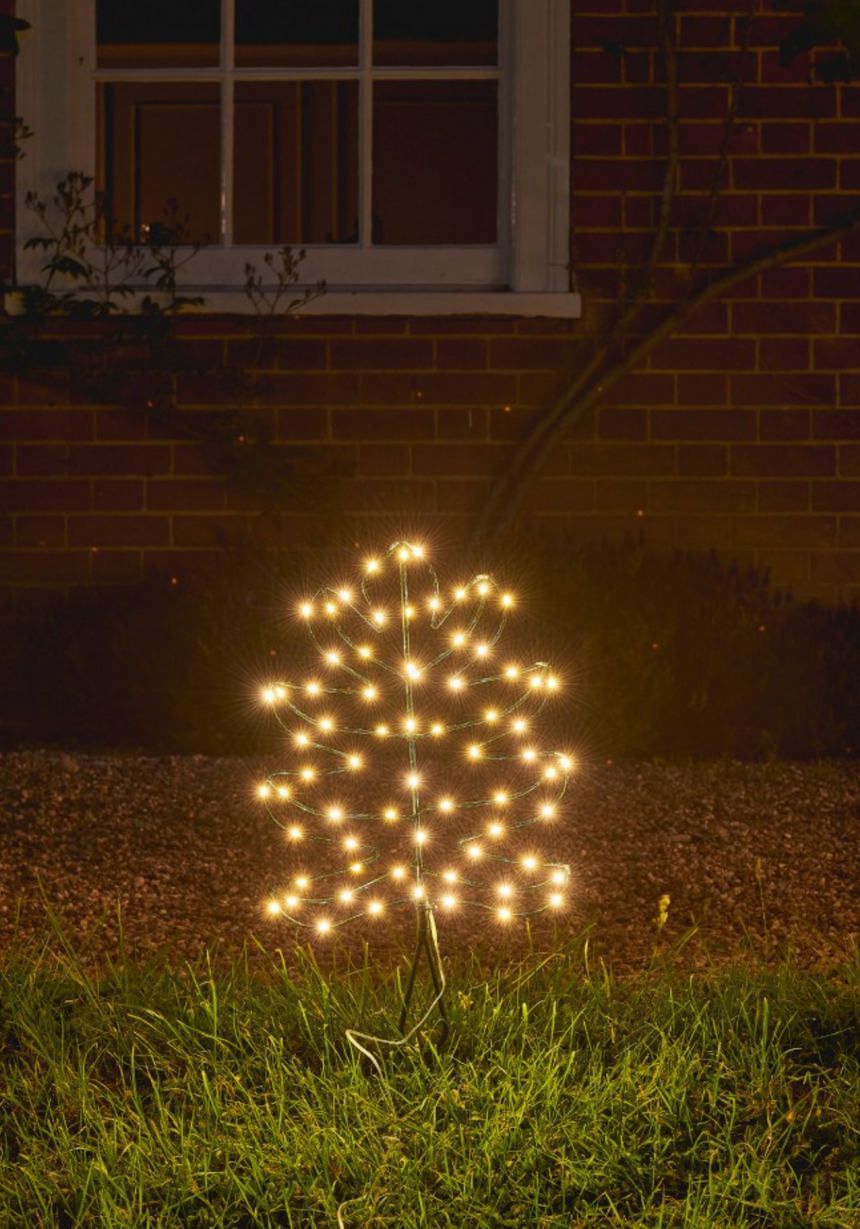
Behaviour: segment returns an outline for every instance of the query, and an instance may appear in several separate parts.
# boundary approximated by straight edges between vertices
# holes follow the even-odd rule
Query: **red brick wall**
[[[756,277],[688,322],[559,445],[525,505],[519,526],[546,530],[576,545],[634,534],[653,546],[709,548],[769,567],[776,581],[829,601],[860,596],[860,238],[860,231],[803,262]],[[645,0],[573,0],[573,260],[586,305],[583,321],[476,319],[425,320],[308,318],[285,321],[256,399],[260,414],[292,455],[322,447],[351,474],[338,487],[343,514],[374,521],[381,535],[403,522],[437,524],[449,539],[468,530],[493,477],[584,355],[587,340],[616,296],[621,267],[640,258],[653,227],[665,144],[655,24]],[[253,514],[198,444],[164,433],[139,413],[86,403],[67,388],[3,376],[0,401],[0,585],[20,598],[61,585],[131,581],[154,567],[181,574],[230,541],[249,537],[266,544],[300,544],[317,528],[314,516],[298,508],[276,523]],[[860,204],[860,85],[810,85],[808,58],[785,70],[778,65],[777,39],[797,18],[773,16],[771,4],[760,0],[746,56],[737,120],[703,268],[715,269]],[[652,318],[683,281],[694,226],[706,201],[739,57],[746,0],[686,0],[681,17],[681,188],[657,275]],[[182,322],[185,341],[226,362],[243,361],[247,345],[229,320],[202,316]],[[184,380],[178,397],[190,414],[214,402],[212,381]],[[623,56],[602,48],[624,45]]]

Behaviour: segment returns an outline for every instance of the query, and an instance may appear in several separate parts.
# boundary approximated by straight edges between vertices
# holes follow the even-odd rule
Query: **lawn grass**
[[[785,963],[769,972],[747,962],[682,978],[667,964],[621,980],[583,965],[582,943],[487,974],[464,959],[448,969],[451,1036],[441,1054],[430,1043],[382,1056],[385,1082],[368,1070],[343,1036],[350,1025],[391,1036],[398,1010],[399,976],[364,964],[324,973],[305,957],[296,977],[273,957],[271,979],[242,965],[118,968],[96,977],[56,935],[7,959],[0,972],[0,1225],[14,1229],[250,1229],[261,1225],[368,1229],[454,1226],[458,1229],[572,1229],[581,1225],[860,1229],[860,959],[854,953],[837,975],[815,976]]]

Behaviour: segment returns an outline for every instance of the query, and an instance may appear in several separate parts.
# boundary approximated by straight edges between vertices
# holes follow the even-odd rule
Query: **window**
[[[19,108],[36,134],[19,169],[19,200],[31,189],[46,197],[69,169],[92,173],[106,195],[110,214],[143,242],[171,239],[168,199],[176,200],[186,233],[206,244],[185,269],[210,308],[241,310],[244,263],[285,244],[308,249],[302,271],[310,283],[325,277],[330,290],[316,310],[433,313],[489,311],[576,315],[568,265],[568,0],[195,0],[151,0],[134,7],[124,0],[19,0],[19,10],[34,26],[19,61]],[[18,280],[37,280],[37,258],[22,251]],[[20,240],[27,239],[28,217],[19,212]]]

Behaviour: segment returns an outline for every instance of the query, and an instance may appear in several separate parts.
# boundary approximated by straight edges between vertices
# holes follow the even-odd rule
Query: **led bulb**
[[[456,897],[450,894],[446,894],[441,897],[441,904],[446,908],[450,909],[455,907],[457,903]]]
[[[475,760],[482,758],[482,749],[478,744],[473,744],[468,749],[468,754],[470,759]]]
[[[406,777],[406,781],[407,785],[411,788],[415,788],[419,785],[420,781],[420,777],[416,773],[411,773]]]
[[[523,719],[519,718],[512,723],[512,729],[517,733],[522,733],[526,731],[527,727],[527,723]]]
[[[569,757],[565,755],[559,756],[559,761],[562,767],[566,771],[571,771],[574,767],[574,761]]]
[[[360,768],[362,762],[360,756],[352,754],[347,757],[347,762],[350,769],[356,770]]]
[[[455,647],[461,647],[466,641],[466,637],[464,633],[460,632],[461,633],[455,633],[452,637],[452,642]]]
[[[271,704],[275,701],[276,697],[274,689],[270,688],[265,688],[262,693],[262,698],[264,702]]]
[[[342,602],[347,603],[352,602],[352,594],[350,590],[346,589],[342,589],[338,592],[338,596]]]
[[[360,874],[363,869],[363,865],[359,862],[355,862],[349,866],[349,871],[354,874]]]
[[[510,908],[505,907],[498,908],[497,915],[500,921],[506,922],[510,920],[512,915]]]
[[[485,712],[485,720],[491,724],[497,722],[499,718],[499,714],[497,710],[493,709],[490,709]]]
[[[285,786],[278,786],[277,791],[278,796],[281,800],[285,800],[289,799],[290,793],[289,789]]]
[[[303,603],[299,609],[302,616],[306,618],[310,618],[313,613],[313,606],[309,603]]]
[[[332,806],[327,812],[327,818],[336,822],[343,819],[344,815],[343,809],[337,806]]]
[[[544,778],[551,781],[556,779],[558,774],[556,769],[552,765],[545,770],[544,774]]]
[[[424,550],[422,546],[418,545],[412,545],[412,556],[419,559],[423,558]]]
[[[377,900],[372,900],[368,906],[368,913],[374,916],[380,915],[383,911],[383,904]]]
[[[312,681],[306,684],[305,690],[308,695],[315,696],[319,694],[321,689],[319,685],[315,682]]]
[[[405,668],[407,675],[413,680],[421,677],[421,669],[413,662],[408,662]]]
[[[386,621],[386,616],[385,612],[381,610],[378,610],[373,613],[372,617],[374,622],[378,626],[382,626]]]
[[[494,800],[497,804],[501,805],[505,805],[508,801],[508,797],[507,793],[501,791],[494,794]]]
[[[485,644],[479,644],[476,648],[476,656],[479,658],[484,658],[488,656],[489,652],[489,646]]]
[[[428,608],[433,612],[438,611],[441,607],[441,601],[436,597],[431,597],[428,602]]]
[[[464,600],[467,594],[466,589],[461,587],[454,591],[454,600],[459,601]]]
[[[372,686],[368,686],[363,691],[364,698],[368,700],[373,700],[377,698],[378,694],[377,689]]]
[[[263,784],[258,787],[257,793],[259,798],[263,800],[268,799],[271,795],[271,788],[267,784]]]
[[[372,649],[368,646],[360,646],[358,649],[359,656],[366,660],[370,659],[372,656]]]
[[[337,612],[337,605],[333,602],[326,602],[324,608],[326,613],[330,616],[334,616]]]
[[[303,890],[308,886],[309,882],[308,878],[305,876],[298,876],[295,881],[296,887]]]
[[[418,884],[412,890],[412,895],[414,899],[419,900],[423,899],[425,895],[424,889],[422,885]]]
[[[522,759],[527,762],[534,762],[537,757],[537,752],[531,748],[527,748],[522,753]]]
[[[303,830],[298,826],[291,826],[288,830],[288,835],[291,840],[301,840],[303,836]]]
[[[474,860],[480,859],[482,852],[480,846],[476,845],[471,845],[466,847],[465,851],[468,857]]]
[[[405,869],[401,866],[395,866],[390,873],[392,878],[398,881],[402,880],[406,875]]]
[[[497,885],[497,894],[506,900],[511,897],[513,893],[512,887],[508,883],[504,883]]]
[[[504,826],[497,822],[494,822],[489,826],[488,831],[491,836],[498,837],[504,834]]]
[[[417,729],[417,721],[413,718],[407,718],[404,722],[404,728],[407,732],[414,733]]]
[[[369,574],[373,574],[379,571],[380,565],[378,560],[374,559],[370,559],[365,562],[365,571]]]
[[[562,870],[557,870],[552,873],[551,879],[554,884],[563,884],[566,880],[566,873]]]
[[[357,839],[353,837],[348,837],[344,842],[344,848],[349,851],[353,851],[357,849],[359,845],[359,843]]]
[[[315,777],[315,773],[313,769],[308,767],[303,769],[300,774],[303,780],[308,781],[312,781]]]
[[[505,608],[509,608],[513,605],[514,597],[510,594],[506,593],[502,595],[501,601],[501,605]]]
[[[296,909],[300,903],[299,898],[294,895],[287,895],[285,898],[285,906],[290,909]]]
[[[395,808],[391,807],[386,809],[383,813],[385,819],[390,822],[395,821],[399,818],[399,813]]]
[[[283,686],[277,685],[274,690],[276,699],[284,699],[286,695],[286,690]]]
[[[477,590],[480,596],[486,596],[489,590],[489,585],[485,582],[483,582],[478,585]]]
[[[540,811],[541,816],[545,818],[551,818],[555,813],[555,808],[550,804],[545,804],[541,806]]]
[[[340,892],[339,897],[342,903],[350,903],[354,898],[354,893],[348,889]]]
[[[267,903],[266,909],[268,913],[273,916],[281,914],[281,907],[277,901],[272,900]]]
[[[309,741],[308,735],[304,733],[300,733],[295,736],[295,741],[296,745],[300,747],[304,747],[308,745]]]
[[[398,551],[398,556],[401,561],[407,561],[410,557],[410,553],[409,548],[403,547]]]
[[[340,656],[337,652],[331,651],[326,653],[326,658],[327,662],[333,665],[340,665]]]
[[[388,725],[384,724],[378,725],[375,729],[375,734],[380,737],[384,737],[388,735],[390,731]]]
[[[559,685],[558,679],[555,676],[549,675],[546,680],[546,685],[548,689],[553,690],[557,689]]]
[[[519,669],[515,666],[510,666],[505,670],[505,674],[507,678],[512,679],[516,679],[519,675]]]
[[[455,871],[449,869],[444,872],[442,877],[446,882],[451,883],[457,882],[458,877]]]
[[[535,857],[531,856],[525,856],[522,860],[523,867],[528,870],[534,870],[537,866],[537,861]]]
[[[319,725],[320,729],[326,732],[330,732],[333,728],[333,724],[330,718],[324,718],[320,720]]]
[[[551,906],[556,908],[562,906],[564,899],[560,893],[552,893],[549,898],[549,903]]]
[[[323,934],[329,933],[331,929],[331,923],[326,919],[320,919],[316,924],[316,929],[318,933]]]
[[[452,800],[448,798],[440,799],[438,806],[439,811],[449,815],[454,809],[454,804]]]
[[[448,685],[453,690],[461,690],[464,686],[463,679],[459,676],[452,676],[449,680]]]
[[[436,723],[432,724],[430,728],[431,735],[435,737],[441,736],[444,732],[444,728],[441,723]]]
[[[417,829],[414,835],[415,845],[422,846],[427,842],[427,835],[425,831],[421,829]]]

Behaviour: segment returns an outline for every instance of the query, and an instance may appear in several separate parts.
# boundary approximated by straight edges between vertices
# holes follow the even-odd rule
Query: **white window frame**
[[[496,246],[442,248],[369,246],[369,219],[365,219],[361,241],[354,247],[309,244],[301,276],[310,284],[326,279],[327,293],[303,307],[303,314],[441,315],[483,313],[577,317],[581,311],[580,296],[573,291],[569,257],[569,84],[570,0],[499,0],[499,69],[500,179],[499,242]],[[35,134],[17,168],[18,285],[40,281],[40,252],[24,250],[23,243],[38,229],[24,202],[28,191],[47,199],[69,170],[94,175],[96,163],[96,83],[99,79],[155,80],[176,74],[142,70],[98,71],[95,62],[95,0],[18,0],[17,13],[33,25],[23,41],[17,65],[17,109]],[[228,219],[223,219],[225,245],[203,249],[188,265],[181,291],[204,296],[206,311],[246,312],[250,306],[241,288],[245,261],[255,261],[260,270],[266,246],[231,246]],[[221,68],[183,70],[182,80],[220,80],[224,105],[230,103],[234,79],[255,79],[254,70]],[[232,149],[222,148],[222,196],[229,201],[232,191]],[[404,75],[401,71],[376,69],[375,78]],[[470,80],[482,76],[482,70],[467,70]],[[223,0],[225,14],[232,18],[232,4]],[[229,146],[231,125],[225,125],[225,146]],[[424,74],[436,78],[446,73],[428,69]],[[329,77],[336,74],[322,68],[316,75]]]

